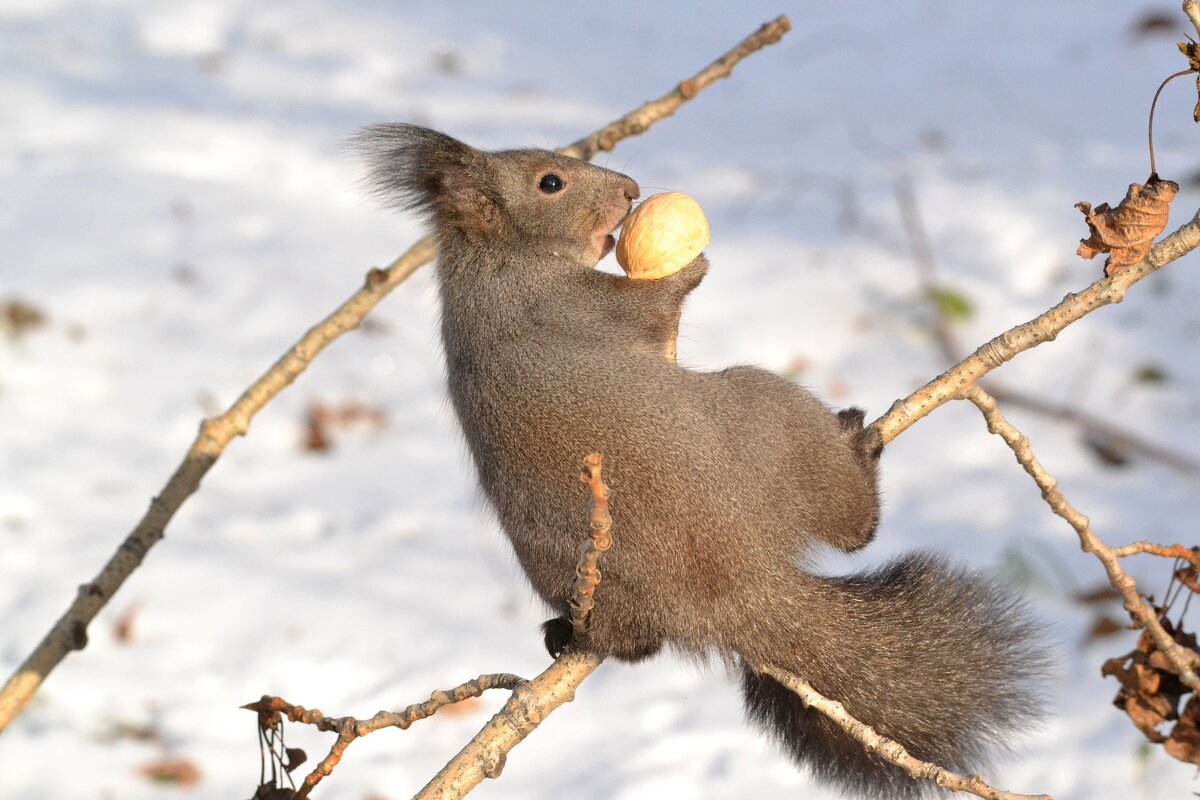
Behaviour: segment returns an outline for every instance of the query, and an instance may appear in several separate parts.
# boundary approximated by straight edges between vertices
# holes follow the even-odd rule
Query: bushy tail
[[[956,771],[977,772],[1012,734],[1039,716],[1034,677],[1046,664],[1031,622],[1015,599],[993,582],[919,553],[896,561],[878,571],[842,578],[798,577],[795,596],[788,605],[804,617],[786,621],[787,637],[780,637],[777,652],[755,656],[809,680],[819,692],[842,703],[851,715],[905,746],[913,756]],[[745,666],[741,683],[748,716],[774,733],[797,762],[852,797],[906,798],[920,795],[931,784],[914,782],[906,773],[871,754],[820,713],[804,708],[797,696],[772,679]]]

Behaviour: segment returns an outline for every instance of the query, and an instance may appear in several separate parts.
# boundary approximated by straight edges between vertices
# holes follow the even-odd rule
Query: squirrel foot
[[[574,632],[569,620],[565,617],[555,617],[544,622],[541,626],[544,638],[545,647],[552,658],[557,659],[560,655],[573,649],[574,639]]]
[[[861,460],[867,463],[875,462],[880,458],[884,445],[879,431],[872,427],[864,427],[865,413],[861,408],[852,407],[838,412],[837,417],[842,430],[852,435],[854,439],[854,446]]]

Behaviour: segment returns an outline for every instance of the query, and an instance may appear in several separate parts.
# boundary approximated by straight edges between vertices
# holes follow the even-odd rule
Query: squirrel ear
[[[487,185],[487,155],[449,136],[427,128],[400,123],[367,126],[351,139],[351,148],[365,158],[368,167],[367,184],[369,191],[389,205],[403,209],[414,209],[438,216],[440,222],[458,227],[469,233],[485,234],[499,222],[499,206],[480,188]]]

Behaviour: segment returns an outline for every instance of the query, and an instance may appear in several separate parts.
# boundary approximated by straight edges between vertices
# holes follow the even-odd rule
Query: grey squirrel
[[[955,770],[978,770],[1003,734],[1037,716],[1031,680],[1040,668],[1032,624],[1012,597],[997,585],[927,554],[912,554],[877,570],[844,577],[815,576],[799,566],[822,542],[849,553],[874,537],[879,509],[876,486],[881,440],[856,408],[835,414],[812,394],[767,371],[745,365],[699,373],[663,359],[664,344],[674,337],[683,301],[708,269],[704,255],[666,279],[639,282],[595,270],[640,189],[625,175],[547,151],[482,152],[439,132],[400,123],[364,128],[354,143],[368,157],[370,186],[391,205],[425,213],[438,245],[437,275],[449,392],[482,485],[533,588],[561,617],[544,626],[551,655],[571,646],[632,662],[664,648],[702,657],[714,653],[739,669],[748,716],[777,736],[797,762],[854,797],[911,797],[925,786],[882,761],[755,666],[770,665],[796,673],[882,734],[900,741],[915,756]],[[577,477],[584,454],[603,453],[615,544],[602,558],[602,576],[585,641],[573,641],[565,617],[586,516],[586,494]]]

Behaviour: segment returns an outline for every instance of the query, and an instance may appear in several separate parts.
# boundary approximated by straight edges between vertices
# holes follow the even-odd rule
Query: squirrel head
[[[440,238],[462,236],[471,246],[497,248],[515,247],[526,253],[544,252],[591,267],[613,247],[612,231],[623,221],[640,189],[629,177],[573,158],[541,150],[480,151],[444,134],[418,126],[397,123],[368,126],[353,139],[353,147],[366,156],[369,165],[368,182],[374,193],[392,206],[425,212]]]

